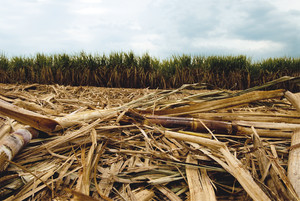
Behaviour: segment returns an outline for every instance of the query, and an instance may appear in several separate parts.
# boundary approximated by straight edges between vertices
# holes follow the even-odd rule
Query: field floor
[[[0,100],[9,107],[9,103],[18,107],[12,109],[19,112],[16,122],[11,114],[0,111],[0,146],[13,146],[7,139],[13,132],[27,125],[39,130],[39,134],[18,152],[6,168],[7,160],[3,160],[0,169],[5,169],[0,175],[0,200],[117,200],[240,200],[291,200],[297,196],[287,176],[291,137],[300,126],[300,114],[285,97],[285,90],[261,91],[249,91],[207,90],[197,85],[186,85],[178,89],[168,90],[90,87],[84,86],[75,87],[56,85],[38,85],[0,84]],[[52,122],[51,126],[44,124],[45,120]]]
[[[17,100],[22,100],[36,103],[44,108],[55,110],[58,114],[72,112],[82,107],[90,107],[90,109],[106,109],[120,106],[148,94],[163,91],[159,89],[147,89],[119,88],[109,88],[99,87],[81,86],[77,87],[57,85],[46,85],[34,84],[24,85],[4,84],[0,83],[0,95],[6,94],[4,100],[10,102],[14,102]],[[199,93],[199,90],[184,90],[167,97],[170,100],[175,100],[184,98],[184,97]],[[200,90],[204,92],[209,90]]]

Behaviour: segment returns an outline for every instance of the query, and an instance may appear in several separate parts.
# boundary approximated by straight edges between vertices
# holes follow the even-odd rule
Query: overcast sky
[[[10,56],[32,56],[38,52],[47,54],[62,53],[74,54],[84,51],[88,53],[97,54],[125,51],[132,51],[138,55],[146,53],[161,59],[168,58],[174,55],[188,54],[193,55],[237,55],[244,54],[256,60],[272,57],[282,57],[287,56],[300,57],[300,0],[295,0],[0,0],[0,53]]]

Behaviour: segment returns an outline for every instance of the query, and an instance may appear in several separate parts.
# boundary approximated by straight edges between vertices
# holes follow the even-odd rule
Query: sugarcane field
[[[184,200],[299,200],[300,190],[300,95],[299,91],[300,77],[284,76],[261,85],[242,90],[210,89],[203,83],[185,84],[178,88],[171,89],[127,88],[112,88],[104,87],[33,84],[0,84],[0,199],[5,200],[126,200],[134,201],[159,200]],[[293,92],[286,88],[273,89],[276,85],[290,86],[292,82]]]
[[[300,201],[300,0],[125,0],[1,0],[0,13],[0,201]]]

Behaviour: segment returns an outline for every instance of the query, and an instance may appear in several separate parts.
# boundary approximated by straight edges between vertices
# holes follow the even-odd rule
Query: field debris
[[[57,85],[0,85],[0,200],[128,200],[132,201],[143,200],[232,200],[300,200],[299,144],[300,134],[300,93],[292,93],[286,89],[258,91],[265,87],[294,78],[285,77],[260,86],[242,91],[214,90],[197,90],[198,84],[187,84],[175,90],[119,89],[92,87],[76,87]]]

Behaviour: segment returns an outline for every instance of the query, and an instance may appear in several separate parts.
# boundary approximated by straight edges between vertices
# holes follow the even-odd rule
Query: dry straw
[[[1,165],[0,196],[2,200],[159,200],[298,200],[299,185],[295,175],[299,175],[297,162],[299,144],[297,136],[299,132],[300,116],[298,109],[299,95],[284,90],[256,91],[267,86],[262,86],[238,92],[220,91],[188,90],[198,84],[183,86],[177,90],[113,89],[90,87],[70,87],[55,85],[1,85],[0,90],[1,103],[0,108]],[[266,84],[269,86],[288,80],[286,77]]]

